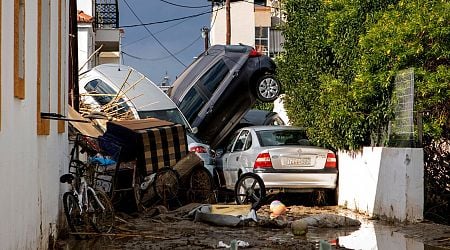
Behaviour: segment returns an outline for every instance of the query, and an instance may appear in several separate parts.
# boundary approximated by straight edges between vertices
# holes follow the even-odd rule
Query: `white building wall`
[[[36,106],[37,102],[36,96],[37,32],[37,8],[36,1],[26,1],[25,18],[26,23],[25,42],[25,100],[20,100],[14,97],[14,71],[12,58],[14,58],[14,38],[11,31],[14,31],[14,1],[2,1],[1,82],[1,106],[0,153],[0,182],[3,186],[0,190],[0,212],[2,219],[0,226],[0,249],[48,249],[47,245],[51,234],[56,237],[56,226],[58,222],[59,211],[60,191],[59,179],[60,173],[67,170],[68,160],[68,152],[67,133],[58,134],[57,129],[57,121],[51,121],[50,136],[37,136]],[[56,79],[58,60],[56,35],[52,35],[50,47],[51,68],[50,77],[51,81],[50,110],[56,113],[58,100]],[[57,31],[58,19],[56,2],[60,2],[66,5],[65,1],[52,1],[52,32]],[[64,5],[63,27],[67,38],[66,20],[67,6]],[[67,72],[65,70],[62,79],[64,87],[67,83]],[[65,42],[63,39],[63,49],[67,49]],[[67,63],[62,59],[63,64]]]
[[[94,34],[92,24],[79,23],[78,26],[78,68],[80,73],[84,72],[92,68],[94,64],[94,58],[87,62],[89,57],[91,56],[94,51]]]
[[[231,20],[231,44],[235,44],[242,43],[254,47],[255,45],[255,26],[254,5],[252,0],[248,1],[232,2],[230,6]],[[226,44],[226,12],[225,8],[218,9],[220,8],[216,7],[214,8],[218,11],[211,14],[211,22],[210,41],[211,45],[220,44]]]
[[[339,205],[371,215],[392,220],[415,222],[423,219],[424,193],[423,164],[423,150],[416,148],[399,148],[365,147],[362,152],[357,153],[339,152]]]
[[[82,11],[86,14],[92,16],[94,16],[93,4],[93,0],[77,0],[77,9]]]

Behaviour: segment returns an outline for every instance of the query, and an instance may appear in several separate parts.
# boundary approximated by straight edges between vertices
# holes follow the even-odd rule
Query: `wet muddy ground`
[[[319,241],[323,240],[328,242],[336,249],[450,249],[450,226],[446,226],[429,222],[424,222],[413,224],[393,224],[371,219],[366,216],[359,214],[334,206],[325,206],[321,207],[289,204],[286,220],[291,221],[317,214],[338,214],[361,220],[361,227],[332,228],[310,228],[305,236],[297,236],[293,235],[290,228],[269,228],[251,223],[247,226],[233,227],[221,227],[193,221],[182,217],[198,204],[191,204],[177,210],[169,211],[163,208],[150,210],[132,215],[119,213],[114,231],[109,235],[93,236],[88,240],[75,240],[73,235],[63,235],[56,245],[56,249],[217,249],[222,248],[220,242],[229,245],[232,240],[240,240],[248,244],[247,249],[319,249]],[[269,206],[265,205],[257,211],[258,216],[269,217]]]

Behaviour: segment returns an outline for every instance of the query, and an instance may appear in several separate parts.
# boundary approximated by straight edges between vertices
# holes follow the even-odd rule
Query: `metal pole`
[[[204,37],[204,50],[207,51],[209,46],[209,28],[205,26],[201,30],[202,34],[201,32],[203,39]]]
[[[230,45],[231,37],[231,26],[230,9],[230,0],[226,0],[226,45]]]

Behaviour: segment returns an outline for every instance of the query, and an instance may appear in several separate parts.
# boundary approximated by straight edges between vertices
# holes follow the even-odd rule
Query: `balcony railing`
[[[119,26],[119,19],[118,0],[95,0],[95,27],[98,29],[110,29],[118,28]]]

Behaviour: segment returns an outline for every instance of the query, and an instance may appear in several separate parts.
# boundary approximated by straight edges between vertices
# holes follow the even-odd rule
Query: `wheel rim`
[[[260,193],[261,188],[257,180],[257,179],[251,177],[247,177],[243,179],[242,179],[240,183],[239,183],[237,196],[238,200],[238,203],[245,204],[250,202],[254,203],[254,202],[258,203],[261,199],[261,191]]]
[[[267,99],[271,99],[276,97],[278,94],[279,90],[279,86],[276,80],[272,78],[265,78],[264,80],[260,82],[259,87],[259,92],[261,96]]]

